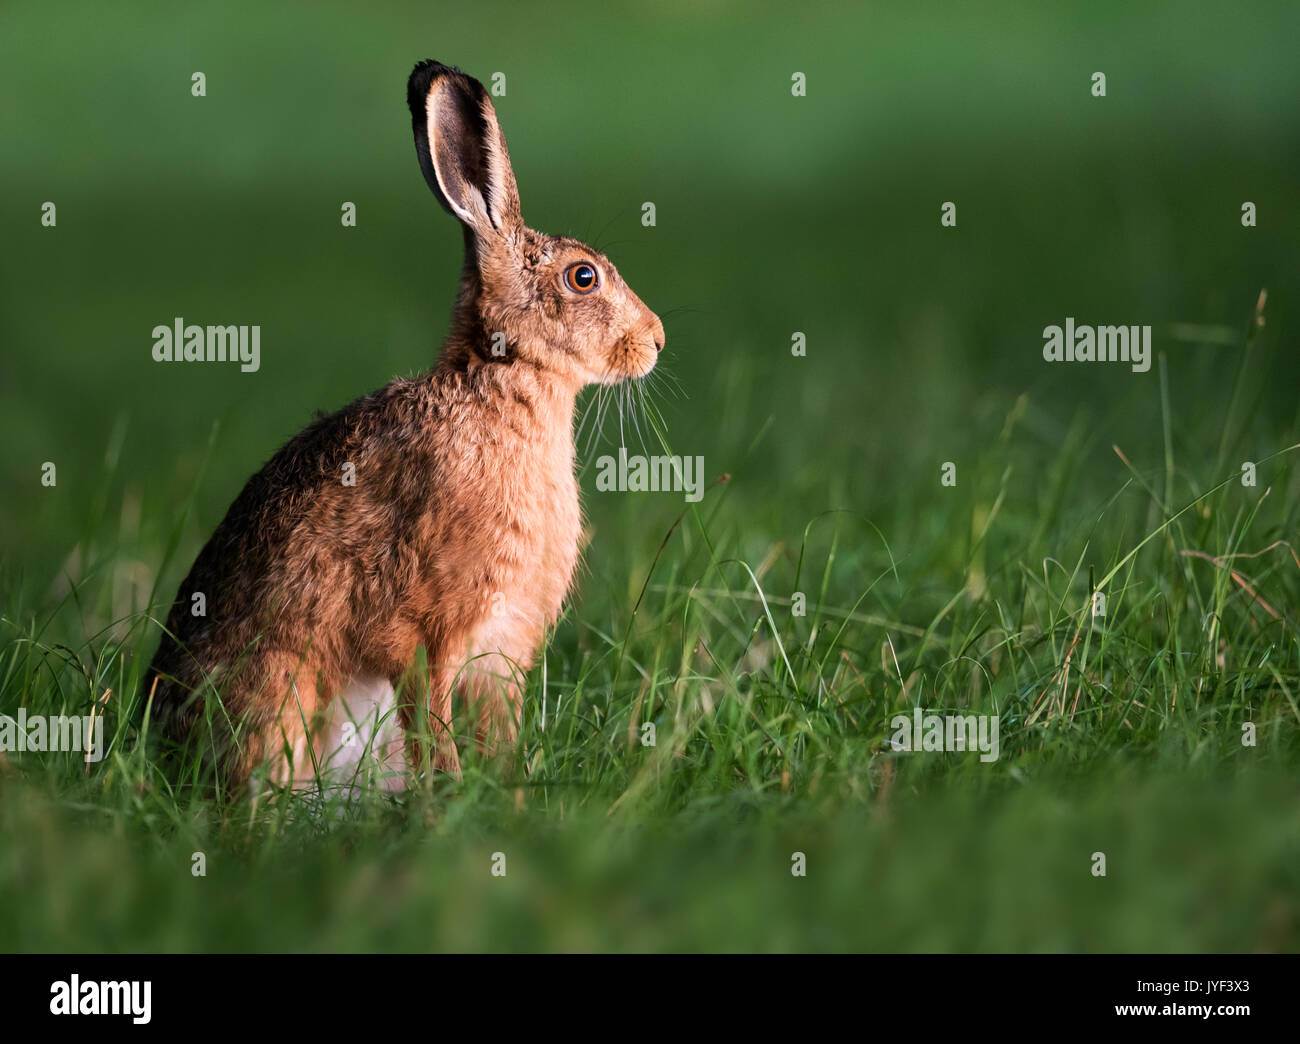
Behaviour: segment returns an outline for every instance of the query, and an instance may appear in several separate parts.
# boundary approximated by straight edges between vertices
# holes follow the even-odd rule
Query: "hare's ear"
[[[408,82],[408,98],[420,168],[439,202],[479,237],[510,234],[522,224],[517,189],[503,136],[487,92],[479,81],[430,59],[416,65]]]

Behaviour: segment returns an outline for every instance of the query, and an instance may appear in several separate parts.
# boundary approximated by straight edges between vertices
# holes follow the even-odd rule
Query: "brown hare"
[[[398,790],[430,759],[433,770],[459,774],[459,755],[450,727],[453,695],[463,700],[486,753],[516,741],[522,711],[521,682],[571,586],[581,532],[573,427],[576,396],[585,385],[640,377],[652,371],[665,340],[661,322],[626,285],[606,256],[581,243],[525,228],[504,137],[483,84],[431,59],[415,66],[407,91],[420,167],[437,200],[464,226],[464,261],[450,326],[436,368],[422,377],[398,380],[307,426],[249,480],[182,582],[146,683],[160,731],[170,742],[194,750],[231,785],[246,781],[260,764],[283,786],[352,779],[378,766],[381,785]],[[427,652],[427,678],[410,679],[421,644]]]

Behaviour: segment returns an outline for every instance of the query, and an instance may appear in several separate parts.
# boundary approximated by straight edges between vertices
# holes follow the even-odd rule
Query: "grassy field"
[[[1291,951],[1300,946],[1300,362],[1298,350],[1300,71],[1285,45],[1300,29],[1295,5],[1087,6],[934,10],[705,4],[606,7],[581,23],[522,6],[491,17],[406,3],[363,15],[344,5],[188,5],[182,10],[17,3],[0,11],[1,131],[0,260],[0,714],[101,714],[108,753],[89,767],[78,754],[0,752],[0,950],[776,950]],[[464,778],[346,804],[312,795],[219,803],[173,787],[144,744],[141,681],[176,584],[246,478],[309,418],[434,360],[459,268],[460,232],[430,197],[415,164],[402,88],[413,61],[431,55],[510,86],[497,102],[530,225],[595,241],[667,327],[663,379],[613,402],[584,457],[582,483],[591,539],[577,593],[528,682],[521,748],[503,764],[466,759]],[[598,493],[593,459],[625,445],[704,457],[710,489],[696,506],[676,494]],[[150,330],[173,319],[263,326],[259,372],[153,363]],[[1152,325],[1152,368],[1044,362],[1042,329],[1069,317],[1081,323]],[[894,750],[892,718],[915,710],[997,716],[1000,756]],[[358,227],[340,227],[341,202],[357,203]],[[957,202],[957,228],[940,227],[943,202]],[[791,97],[792,72],[807,73],[808,97]],[[1089,94],[1094,70],[1108,74],[1106,98]],[[57,203],[57,226],[41,227],[42,202]],[[193,71],[206,72],[207,97],[190,95]]]

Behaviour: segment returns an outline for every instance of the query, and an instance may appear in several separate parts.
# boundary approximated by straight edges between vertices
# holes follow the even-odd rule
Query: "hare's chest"
[[[570,585],[578,557],[581,523],[578,487],[571,466],[553,466],[540,476],[529,514],[534,527],[528,537],[529,553],[522,570],[527,586],[535,593],[538,613],[542,618],[543,626],[549,626],[558,614]]]
[[[570,462],[556,453],[521,453],[494,493],[493,532],[483,546],[484,556],[478,577],[487,585],[480,603],[482,610],[471,645],[496,644],[522,659],[530,654],[559,615],[577,564],[581,526],[578,486]]]

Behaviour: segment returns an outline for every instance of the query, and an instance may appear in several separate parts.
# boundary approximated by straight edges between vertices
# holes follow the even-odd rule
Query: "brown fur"
[[[436,196],[465,227],[465,260],[451,326],[435,371],[415,379],[400,379],[312,423],[278,452],[245,486],[182,582],[150,674],[157,678],[154,712],[164,734],[178,744],[194,744],[236,783],[269,759],[275,779],[300,781],[312,775],[312,723],[352,676],[372,673],[400,683],[424,645],[430,667],[428,708],[408,697],[399,712],[411,736],[425,715],[435,740],[434,767],[456,773],[460,760],[449,728],[453,691],[468,701],[485,750],[515,739],[521,715],[520,682],[568,592],[579,551],[580,507],[574,472],[573,420],[576,396],[585,383],[610,383],[649,372],[665,339],[661,323],[625,284],[605,256],[574,240],[547,236],[524,227],[503,135],[483,85],[456,70],[428,61],[415,67],[408,90],[421,166]],[[583,260],[598,270],[600,286],[589,294],[575,293],[565,282],[566,269]],[[206,596],[207,616],[191,616],[191,595]],[[505,357],[492,354],[492,333],[506,334]],[[342,484],[345,462],[355,465],[355,486]],[[217,714],[205,716],[204,701],[219,692]]]

